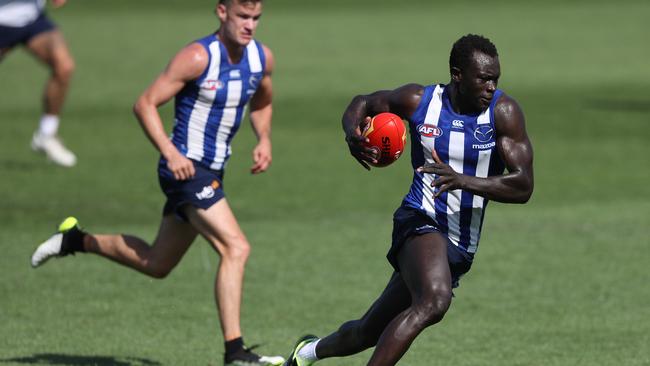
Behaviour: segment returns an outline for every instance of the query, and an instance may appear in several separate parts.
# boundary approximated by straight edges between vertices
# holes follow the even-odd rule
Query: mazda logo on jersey
[[[474,132],[474,136],[476,140],[483,143],[492,140],[494,133],[494,129],[489,125],[483,125],[477,127]]]
[[[419,134],[425,137],[431,137],[436,138],[442,135],[442,130],[436,126],[435,125],[427,124],[422,124],[417,127]]]

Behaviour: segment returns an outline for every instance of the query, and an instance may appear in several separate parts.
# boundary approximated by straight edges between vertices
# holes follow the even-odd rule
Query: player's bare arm
[[[419,171],[438,175],[431,185],[438,188],[437,195],[449,190],[462,189],[481,196],[491,200],[508,203],[526,203],[533,192],[533,168],[532,164],[533,158],[532,146],[525,130],[525,120],[523,112],[515,100],[504,94],[496,104],[494,113],[497,138],[496,141],[498,150],[506,166],[507,174],[484,178],[472,177],[455,172],[449,165],[442,163],[434,151],[433,155],[434,163],[425,165]]]
[[[168,137],[157,108],[171,99],[184,87],[185,83],[198,78],[208,65],[208,54],[200,44],[194,43],[184,48],[174,57],[166,68],[144,92],[138,99],[134,107],[134,112],[146,135],[167,161],[168,167],[176,179],[183,180],[194,177],[194,167],[191,161],[182,155],[171,142]]]
[[[264,75],[256,92],[251,99],[250,104],[250,117],[252,126],[257,138],[258,142],[252,153],[253,165],[251,168],[251,173],[256,174],[266,171],[270,165],[272,160],[271,128],[272,114],[272,74],[274,66],[274,59],[271,50],[265,46],[263,46],[266,62],[266,66]]]
[[[364,125],[370,122],[372,116],[384,112],[390,112],[398,115],[403,119],[408,119],[415,111],[421,99],[424,88],[418,84],[408,84],[393,90],[382,90],[366,95],[359,95],[353,98],[353,99],[345,111],[342,118],[342,125],[345,135],[345,139],[352,155],[365,169],[371,170],[367,162],[377,163],[375,151],[365,146],[366,138],[362,136],[361,130]]]

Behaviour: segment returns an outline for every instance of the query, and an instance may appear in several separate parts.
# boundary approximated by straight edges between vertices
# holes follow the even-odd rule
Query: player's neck
[[[475,114],[480,112],[473,107],[460,92],[456,84],[450,82],[448,87],[449,89],[448,93],[452,110],[458,114],[464,115],[468,115]]]
[[[245,47],[233,41],[226,36],[225,35],[222,28],[216,31],[216,35],[219,40],[225,47],[227,51],[228,55],[228,61],[232,64],[236,64],[240,62],[244,52]]]

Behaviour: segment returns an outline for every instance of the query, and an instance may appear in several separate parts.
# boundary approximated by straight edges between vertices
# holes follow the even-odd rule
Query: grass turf
[[[468,31],[488,35],[500,50],[503,77],[499,85],[522,104],[535,150],[536,190],[529,205],[489,205],[481,246],[473,270],[464,278],[445,321],[420,335],[401,363],[408,365],[650,365],[648,250],[650,206],[648,126],[650,76],[645,65],[650,53],[645,41],[650,5],[646,2],[531,2],[499,1],[492,4],[409,2],[409,6],[387,1],[315,2],[298,6],[279,0],[267,3],[258,37],[274,50],[277,65],[275,74],[274,163],[269,173],[251,178],[248,171],[254,138],[246,127],[238,134],[225,182],[229,200],[253,246],[246,279],[242,323],[248,343],[264,342],[263,353],[286,354],[297,337],[308,331],[324,336],[344,321],[361,315],[383,287],[391,272],[384,256],[389,244],[392,213],[411,182],[408,157],[388,168],[365,172],[348,156],[339,126],[341,113],[353,95],[410,82],[447,82],[447,56],[452,42]],[[65,32],[78,65],[60,132],[79,157],[79,166],[69,170],[55,167],[29,151],[28,142],[39,115],[39,93],[46,74],[24,51],[14,51],[0,65],[0,109],[3,128],[0,191],[0,364],[107,365],[220,365],[222,346],[211,290],[218,257],[200,238],[168,279],[158,282],[88,254],[57,261],[33,271],[27,261],[36,243],[47,237],[61,218],[74,213],[93,232],[127,232],[151,239],[156,231],[162,203],[155,172],[156,155],[130,113],[131,104],[179,47],[217,27],[209,5],[199,1],[120,1],[107,5],[97,1],[73,2],[51,14]],[[350,358],[325,360],[322,365],[364,365],[370,353],[366,352]],[[171,107],[161,109],[169,128]]]

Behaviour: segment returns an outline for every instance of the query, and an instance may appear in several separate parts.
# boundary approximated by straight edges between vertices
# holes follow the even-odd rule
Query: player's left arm
[[[257,144],[253,150],[252,156],[253,160],[253,165],[251,168],[251,173],[256,174],[266,171],[270,165],[272,160],[271,130],[272,112],[272,80],[271,78],[274,66],[274,59],[271,50],[265,46],[263,46],[266,62],[265,72],[260,82],[258,89],[252,97],[250,103],[250,118],[252,126],[258,140]]]
[[[420,168],[421,172],[437,174],[437,177],[431,185],[439,188],[436,197],[445,191],[460,189],[482,196],[490,200],[509,203],[526,203],[533,193],[533,154],[532,145],[526,132],[524,114],[517,102],[507,95],[503,95],[496,105],[494,111],[497,149],[505,164],[507,170],[505,174],[484,178],[465,175],[455,172],[449,165],[442,163],[434,151],[433,156],[435,163]]]

